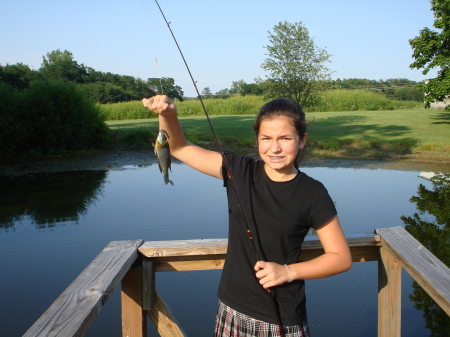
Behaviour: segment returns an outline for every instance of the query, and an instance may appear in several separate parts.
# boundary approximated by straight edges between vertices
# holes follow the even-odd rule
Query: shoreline
[[[6,162],[0,162],[0,176],[12,177],[33,174],[89,170],[122,170],[126,169],[130,166],[148,166],[156,164],[156,159],[152,148],[143,148],[139,149],[119,150],[106,150],[95,153],[83,154],[73,154],[61,156],[41,157],[11,160]],[[378,160],[374,159],[364,159],[321,157],[308,156],[300,163],[299,167],[320,167],[343,168],[366,169],[380,169],[410,171],[443,172],[450,172],[450,159],[445,156],[437,162],[435,161],[413,156]]]

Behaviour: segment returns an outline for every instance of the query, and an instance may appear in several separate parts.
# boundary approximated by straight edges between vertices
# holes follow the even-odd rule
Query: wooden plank
[[[139,252],[146,256],[155,258],[157,272],[196,270],[201,270],[222,269],[225,261],[228,239],[213,239],[211,240],[200,240],[158,241],[152,241],[146,242],[139,248]],[[349,237],[347,240],[351,250],[353,262],[378,261],[378,248],[380,244],[380,240],[378,236],[371,235],[362,237]],[[299,261],[306,261],[317,257],[323,253],[322,245],[316,236],[312,236],[302,244],[302,253]]]
[[[379,251],[380,257],[378,265],[378,337],[401,337],[401,265],[390,253],[383,245]]]
[[[172,314],[169,308],[164,301],[156,289],[155,305],[152,310],[147,312],[148,316],[152,321],[161,337],[185,337],[186,335],[180,327],[178,323]]]
[[[346,239],[349,247],[380,247],[380,237],[375,235],[364,235],[362,236],[347,236]],[[320,241],[317,236],[307,236],[302,246],[302,250],[317,249],[322,248]]]
[[[434,300],[449,316],[450,314],[450,269],[402,227],[398,227],[378,229],[375,231],[381,238],[381,244],[401,263],[403,267]]]
[[[156,272],[180,271],[199,270],[203,270],[222,269],[225,261],[225,254],[217,254],[219,255],[197,256],[178,256],[162,257],[154,258],[156,263]]]
[[[131,240],[129,241],[114,241],[107,245],[104,249],[68,287],[55,301],[25,334],[26,337],[47,336],[83,336],[90,325],[107,301],[115,288],[131,266],[138,256],[137,252],[137,248],[142,244],[143,240]]]
[[[357,246],[351,246],[350,249],[352,257],[352,262],[359,262],[378,261],[378,254],[379,246],[363,246],[359,247]],[[324,251],[321,247],[320,249],[310,249],[302,250],[301,257],[300,255],[299,262],[311,260],[318,257],[324,253]]]
[[[141,265],[135,263],[129,270],[122,280],[121,287],[121,297],[122,319],[122,337],[147,337],[147,320],[145,312],[143,309],[143,269]]]
[[[148,257],[174,256],[195,255],[226,254],[228,239],[209,239],[207,240],[184,240],[162,241],[150,241],[146,242],[139,248],[139,252]]]
[[[139,247],[139,252],[147,257],[187,256],[192,255],[209,255],[226,254],[228,242],[228,239],[209,239],[207,240],[185,240],[163,241],[148,241]],[[363,247],[361,246],[374,247],[380,245],[380,240],[378,236],[372,235],[368,236],[348,237],[347,241],[350,247]],[[305,240],[302,246],[302,250],[318,249],[323,248],[317,236],[308,236]]]

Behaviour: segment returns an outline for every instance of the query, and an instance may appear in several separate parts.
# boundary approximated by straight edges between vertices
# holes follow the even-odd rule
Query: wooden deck
[[[226,257],[227,239],[212,239],[210,240],[154,241],[144,242],[140,240],[111,242],[98,256],[58,298],[52,305],[23,336],[83,336],[87,329],[106,302],[116,286],[122,280],[122,336],[142,337],[146,336],[148,315],[161,336],[186,336],[155,287],[155,272],[194,270],[222,269]],[[378,299],[378,337],[401,336],[401,268],[405,269],[441,307],[450,316],[450,270],[406,231],[401,227],[377,229],[375,236],[347,237],[354,262],[378,261],[379,270],[378,275],[379,290]],[[302,260],[311,260],[324,252],[319,241],[315,238],[306,240],[302,247]]]

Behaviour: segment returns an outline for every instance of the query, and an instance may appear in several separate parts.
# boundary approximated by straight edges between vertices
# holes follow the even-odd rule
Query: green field
[[[402,110],[333,112],[321,112],[307,113],[306,117],[308,124],[308,144],[312,154],[345,157],[372,158],[384,158],[400,154],[411,154],[420,151],[434,152],[440,155],[450,155],[450,113],[441,110],[419,109],[406,109]],[[225,148],[236,152],[236,148],[250,147],[256,142],[251,126],[254,120],[255,115],[238,115],[236,116],[211,116],[211,120],[221,142]],[[124,134],[140,133],[145,138],[141,138],[145,144],[149,138],[154,138],[158,129],[157,119],[107,121],[110,128],[116,132]],[[181,117],[180,121],[189,141],[203,145],[207,145],[213,138],[206,117]],[[135,141],[140,137],[134,137]]]

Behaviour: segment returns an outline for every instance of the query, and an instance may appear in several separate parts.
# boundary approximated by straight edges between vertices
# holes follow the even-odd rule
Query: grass
[[[428,155],[433,154],[440,157],[450,157],[450,113],[438,110],[418,109],[333,112],[314,112],[305,114],[308,122],[308,144],[310,155],[320,157],[347,158],[369,158],[382,159],[424,153]],[[211,120],[225,151],[245,153],[254,153],[255,138],[251,126],[254,121],[255,115],[236,115],[232,116],[211,116]],[[147,138],[154,139],[158,128],[158,119],[143,119],[141,120],[131,120],[111,121],[107,122],[114,134],[121,133],[125,136],[128,132],[141,134],[141,145],[151,145]],[[216,148],[213,142],[213,136],[205,117],[180,117],[180,122],[188,140],[201,146]],[[128,135],[129,140],[134,138]]]
[[[367,91],[357,90],[331,90],[323,92],[319,95],[318,99],[314,106],[310,106],[303,109],[307,112],[340,111],[355,111],[359,110],[366,111],[405,109],[415,109],[424,106],[422,102],[392,100],[381,94]],[[248,96],[235,95],[226,99],[216,99],[210,98],[204,99],[204,103],[207,109],[209,115],[249,115],[256,114],[267,100],[260,96],[246,95]],[[142,105],[141,101],[133,101],[111,104],[98,104],[102,116],[107,120],[123,120],[134,119],[155,118],[156,116]],[[204,114],[202,106],[198,98],[181,102],[177,101],[176,103],[179,116],[184,117],[203,116]]]

